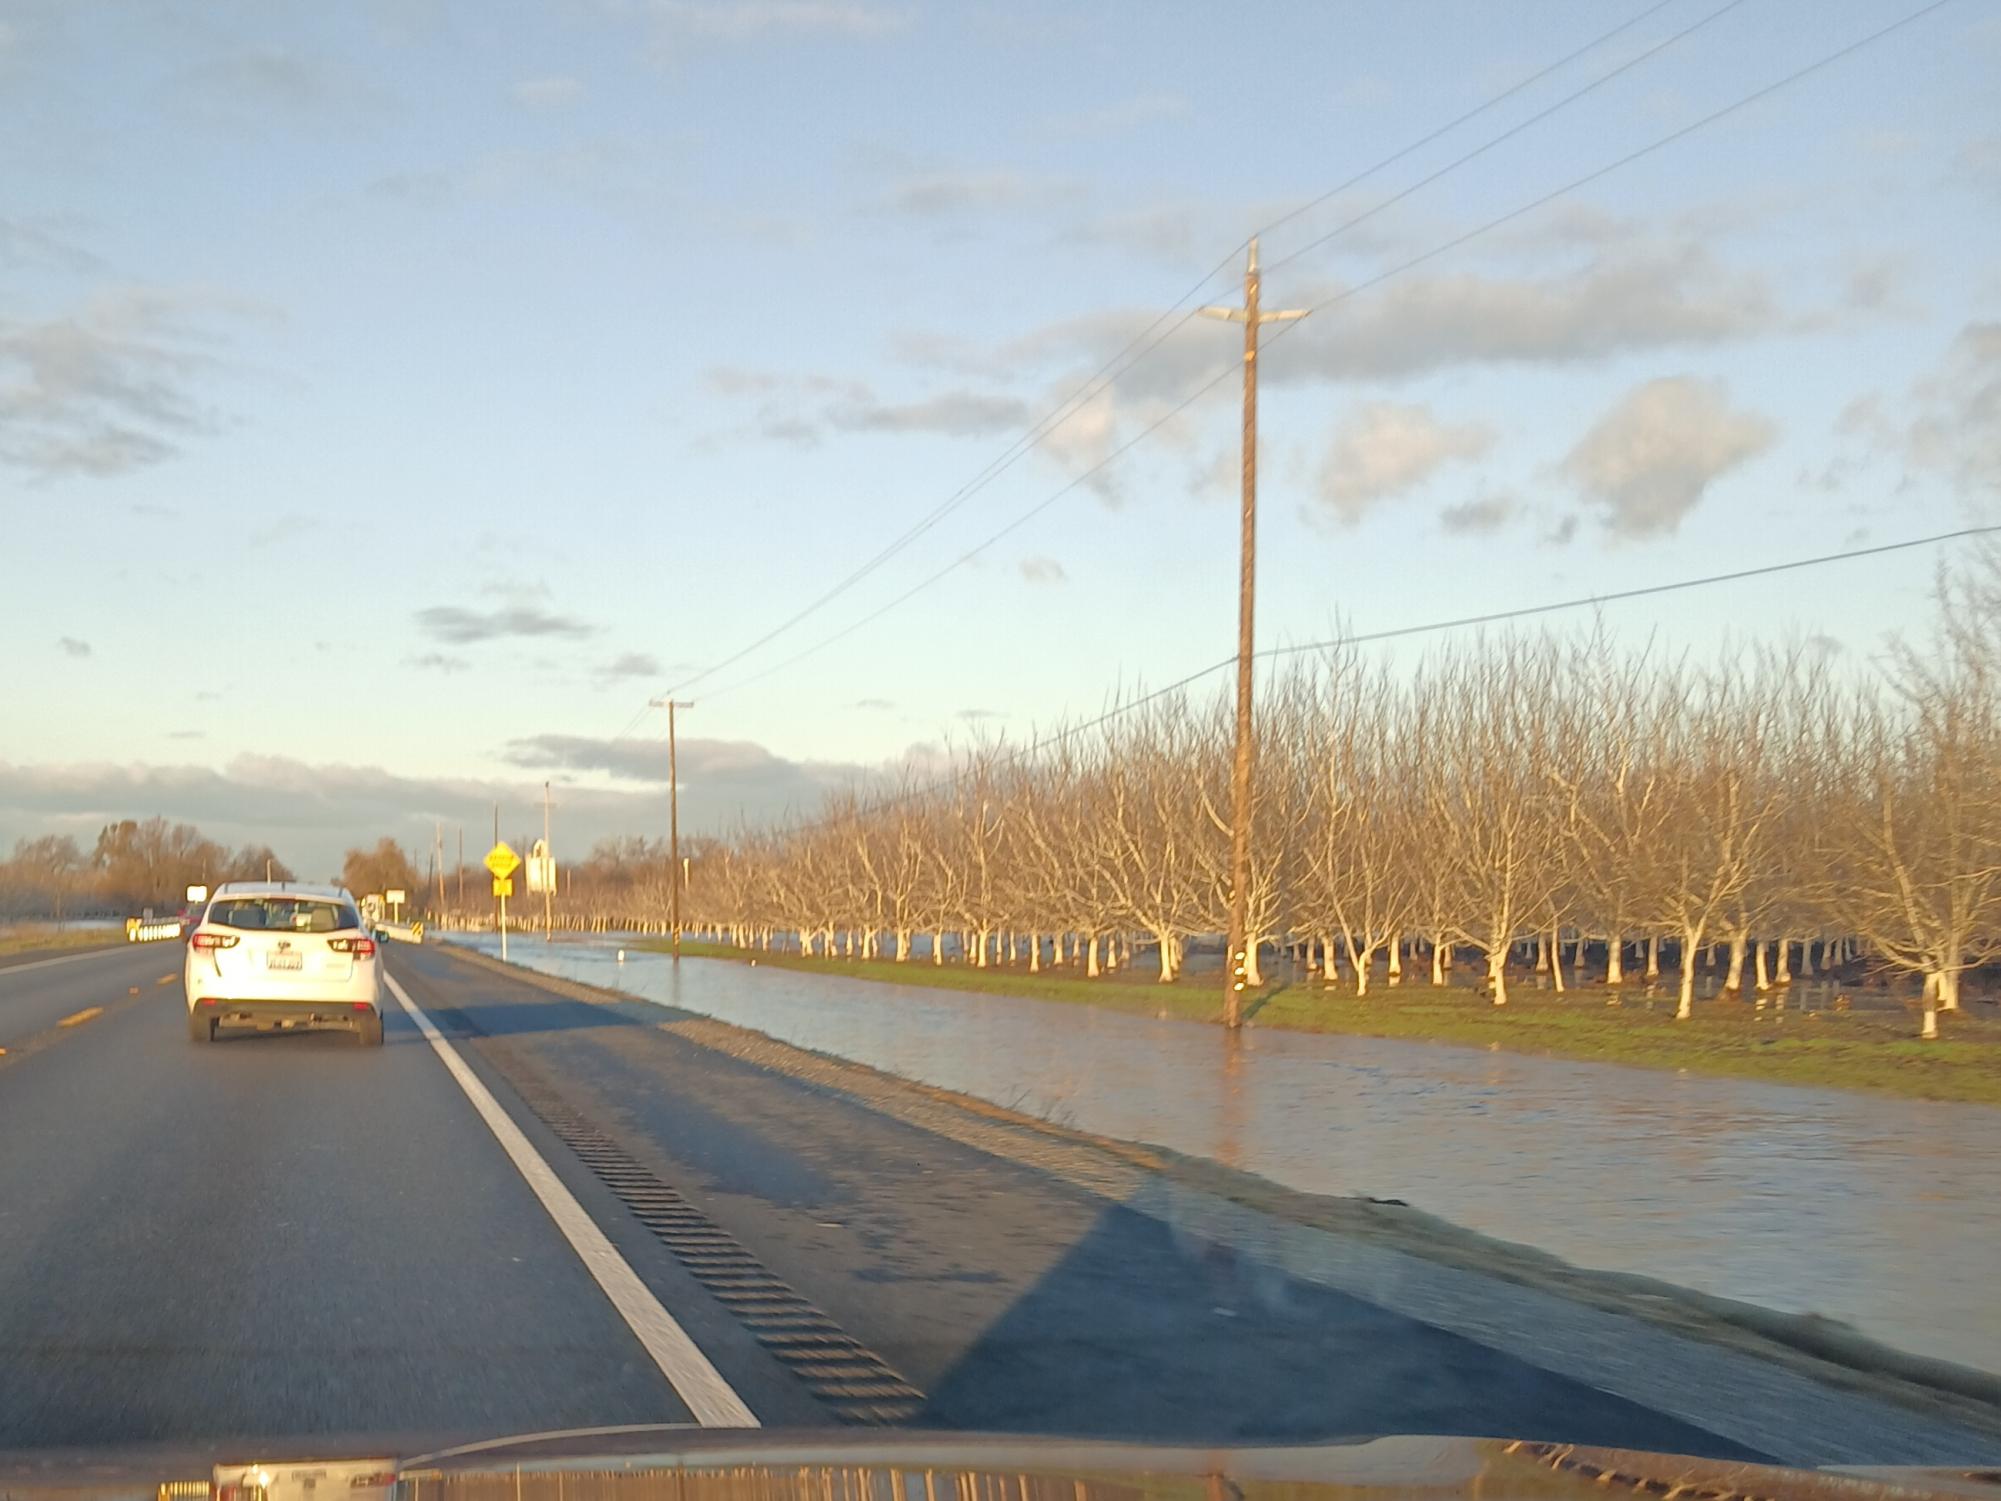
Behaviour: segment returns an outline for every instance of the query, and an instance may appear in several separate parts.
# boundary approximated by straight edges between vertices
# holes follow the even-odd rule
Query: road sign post
[[[507,955],[506,899],[512,892],[512,876],[522,863],[517,853],[503,841],[497,841],[483,862],[492,875],[494,894],[498,901],[498,925],[500,937],[500,957],[505,960]]]

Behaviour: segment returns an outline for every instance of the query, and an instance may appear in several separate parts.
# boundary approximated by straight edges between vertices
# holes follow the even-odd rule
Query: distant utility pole
[[[671,950],[674,961],[680,958],[681,928],[681,896],[686,873],[679,854],[678,833],[678,776],[675,714],[677,709],[693,707],[692,702],[668,700],[649,700],[651,707],[664,707],[668,710],[670,793],[670,876]]]
[[[545,780],[543,853],[545,861],[543,883],[545,902],[545,942],[553,942],[553,920],[552,909],[553,887],[553,858],[550,845],[550,783]]]
[[[438,915],[442,918],[446,905],[446,895],[445,876],[442,860],[442,821],[437,819],[434,823],[434,836],[433,859],[436,874],[438,901]]]
[[[462,823],[458,826],[457,837],[457,907],[463,912],[465,897],[464,887],[465,879],[464,844],[464,828]]]
[[[1253,797],[1253,661],[1256,517],[1257,407],[1257,365],[1260,328],[1264,323],[1295,320],[1306,316],[1306,310],[1261,311],[1258,242],[1253,236],[1248,248],[1243,308],[1204,307],[1203,314],[1244,324],[1239,601],[1235,739],[1232,782],[1231,875],[1227,971],[1225,978],[1225,1023],[1232,1029],[1241,1026],[1243,994],[1249,970],[1248,898]]]

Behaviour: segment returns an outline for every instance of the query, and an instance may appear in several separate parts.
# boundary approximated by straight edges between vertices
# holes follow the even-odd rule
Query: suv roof
[[[224,882],[211,893],[211,902],[226,897],[236,898],[281,895],[299,896],[352,902],[353,898],[344,886],[296,882]]]

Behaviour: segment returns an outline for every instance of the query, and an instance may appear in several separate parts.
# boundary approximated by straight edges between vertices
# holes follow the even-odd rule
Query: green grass
[[[1449,1043],[1508,1051],[1928,1099],[2001,1105],[2001,1021],[1968,1013],[1941,1015],[1939,1041],[1918,1041],[1915,1017],[1896,1012],[1758,1011],[1751,1001],[1699,1001],[1690,1022],[1673,1021],[1673,997],[1657,998],[1649,1010],[1643,995],[1628,988],[1613,1006],[1604,987],[1575,988],[1562,997],[1518,985],[1505,1008],[1494,1007],[1465,988],[1434,989],[1421,983],[1377,989],[1360,1001],[1346,988],[1323,989],[1315,982],[1280,985],[1263,991],[1247,1008],[1252,1026]],[[1015,996],[1215,1023],[1222,1009],[1212,978],[1161,986],[1145,975],[1087,980],[1070,972],[1029,974],[1023,969],[848,960],[740,950],[710,942],[683,941],[682,954],[931,988]],[[664,940],[637,946],[664,952]]]
[[[58,929],[51,925],[10,929],[0,933],[0,956],[34,951],[85,948],[121,944],[127,941],[123,929]]]

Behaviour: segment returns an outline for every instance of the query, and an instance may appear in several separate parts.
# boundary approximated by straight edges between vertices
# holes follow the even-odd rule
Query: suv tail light
[[[359,959],[375,955],[377,945],[371,937],[339,938],[328,939],[329,948],[335,952],[352,954]]]
[[[196,951],[203,952],[232,948],[238,944],[239,940],[236,936],[216,933],[196,932],[191,939],[192,946]]]

